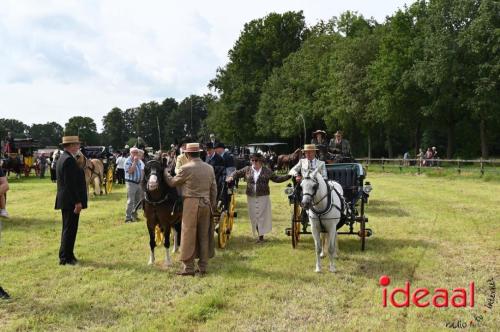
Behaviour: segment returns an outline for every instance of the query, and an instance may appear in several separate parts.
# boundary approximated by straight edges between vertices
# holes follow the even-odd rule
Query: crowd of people
[[[241,178],[247,182],[246,191],[249,217],[252,231],[258,244],[267,240],[263,237],[272,230],[272,214],[269,181],[283,182],[293,177],[299,182],[304,171],[318,169],[326,177],[325,162],[315,156],[321,156],[321,146],[326,135],[322,131],[314,133],[313,144],[305,144],[303,151],[305,157],[285,175],[278,175],[264,165],[264,156],[257,151],[250,156],[250,165],[237,169],[233,156],[223,143],[218,141],[211,135],[210,140],[203,145],[185,140],[178,146],[172,145],[170,150],[156,155],[161,159],[166,159],[176,167],[173,175],[166,171],[163,176],[168,185],[178,187],[183,204],[182,215],[181,254],[182,269],[177,274],[184,276],[203,275],[207,273],[208,261],[213,255],[213,233],[200,231],[207,228],[211,221],[211,216],[220,204],[227,206],[229,197],[226,190],[228,185]],[[78,136],[64,136],[61,145],[63,150],[56,150],[44,164],[50,167],[52,180],[57,183],[57,191],[54,208],[61,211],[62,226],[59,253],[59,265],[75,265],[79,262],[74,251],[81,211],[87,208],[87,186],[83,167],[78,166],[75,158],[81,149],[81,143]],[[127,200],[125,210],[125,224],[138,220],[137,209],[144,196],[143,183],[146,161],[149,157],[144,150],[136,146],[127,148],[115,154],[116,183],[125,184],[127,193]],[[0,170],[0,216],[7,218],[6,203],[6,193],[9,188],[5,174]],[[342,139],[342,133],[338,132],[330,141],[328,151],[350,153],[349,143]],[[8,294],[0,286],[0,298],[9,298]],[[198,268],[194,268],[196,257]]]

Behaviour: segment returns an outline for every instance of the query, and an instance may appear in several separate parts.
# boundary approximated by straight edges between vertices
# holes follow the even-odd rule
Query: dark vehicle
[[[342,186],[344,194],[343,195],[347,207],[346,212],[341,215],[341,219],[337,225],[337,231],[344,226],[348,226],[348,231],[338,231],[337,234],[341,234],[358,235],[361,239],[361,250],[365,250],[365,240],[373,234],[372,230],[366,227],[369,218],[365,216],[365,205],[368,201],[369,195],[372,189],[371,183],[365,181],[366,177],[366,172],[360,163],[335,163],[326,165],[328,178],[337,182]],[[292,208],[291,227],[285,230],[286,235],[291,236],[293,249],[297,246],[301,234],[312,234],[308,231],[309,223],[309,218],[301,206],[302,197],[300,187],[294,180],[293,184],[289,184],[285,191],[288,196],[290,204]],[[356,222],[360,224],[358,232],[354,231]]]

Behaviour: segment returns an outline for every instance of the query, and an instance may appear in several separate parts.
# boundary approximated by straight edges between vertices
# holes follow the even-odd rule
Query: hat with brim
[[[186,145],[186,149],[185,147],[184,152],[189,153],[193,153],[203,151],[200,148],[200,147],[199,143],[187,143]]]
[[[78,136],[63,136],[61,145],[75,144],[79,144],[81,143]]]
[[[315,144],[305,144],[304,147],[303,151],[305,152],[306,151],[315,151],[319,150],[317,149]]]
[[[224,143],[220,142],[219,142],[215,144],[214,148],[224,148],[225,150],[225,146]]]
[[[312,135],[315,136],[315,135],[320,134],[326,135],[326,132],[322,130],[317,130],[313,132]]]

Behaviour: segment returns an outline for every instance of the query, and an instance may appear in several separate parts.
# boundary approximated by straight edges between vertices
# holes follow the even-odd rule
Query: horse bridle
[[[144,200],[149,204],[156,206],[160,205],[167,201],[169,197],[169,193],[167,192],[165,196],[161,199],[157,201],[154,201],[150,199],[150,198],[149,196],[148,198],[149,192],[146,185],[146,189],[144,192]],[[150,176],[152,175],[156,175],[158,179],[157,168],[152,166],[154,163],[156,167],[157,165],[155,164],[161,165],[161,163],[157,160],[151,160],[146,163],[146,164],[151,170],[150,174],[149,172],[147,179],[146,177],[144,178],[145,182],[148,182]]]
[[[326,195],[322,197],[318,202],[314,202],[314,197],[316,194],[319,187],[319,183],[315,178],[311,178],[309,174],[304,177],[304,180],[312,180],[315,184],[313,193],[302,193],[303,196],[311,196],[312,204],[310,208],[309,208],[316,216],[320,217],[330,212],[333,206],[343,215],[344,203],[343,198],[340,194],[335,188],[334,186],[330,187],[327,182],[323,179],[327,187],[327,191]],[[332,204],[332,200],[331,195],[332,189],[336,193],[340,201],[342,206],[340,208],[334,204]],[[325,209],[321,211],[316,210],[313,208],[325,199],[327,197],[327,204]]]

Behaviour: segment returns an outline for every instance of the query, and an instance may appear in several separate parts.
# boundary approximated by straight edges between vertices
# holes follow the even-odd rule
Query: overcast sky
[[[29,124],[55,121],[63,125],[71,116],[80,115],[93,117],[100,130],[102,117],[115,106],[125,109],[153,100],[160,101],[172,96],[179,101],[191,94],[208,93],[207,84],[215,75],[217,67],[226,65],[228,51],[233,45],[247,21],[263,17],[269,13],[303,10],[308,25],[312,25],[321,19],[326,20],[347,10],[357,11],[367,17],[373,17],[380,22],[410,1],[398,0],[261,0],[241,1],[235,0],[185,1],[65,0],[0,0],[0,118],[14,118]]]

